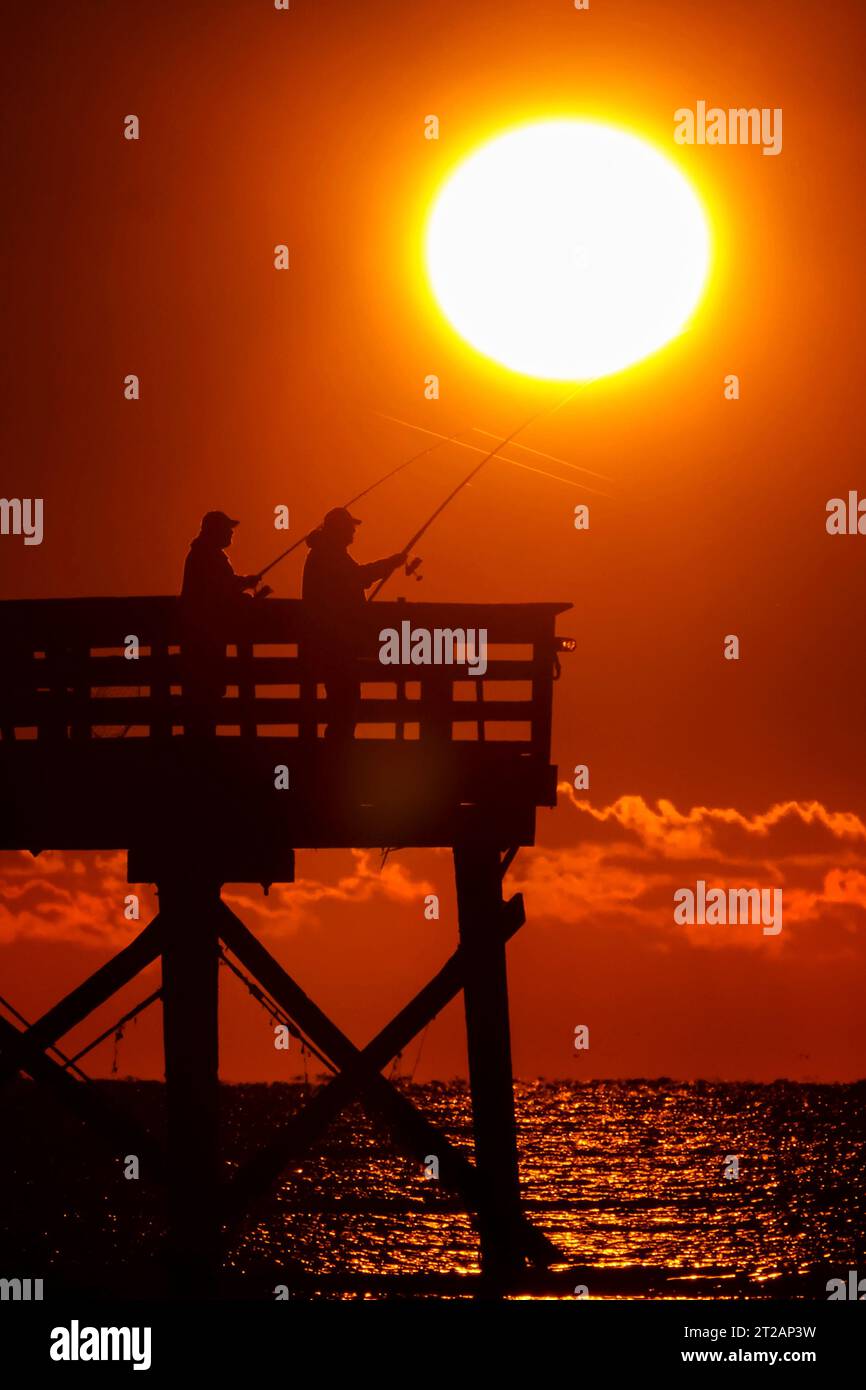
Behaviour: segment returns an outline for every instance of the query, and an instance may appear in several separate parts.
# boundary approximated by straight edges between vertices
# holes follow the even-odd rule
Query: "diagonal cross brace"
[[[261,984],[330,1059],[339,1073],[305,1108],[279,1138],[248,1163],[229,1188],[229,1220],[239,1221],[250,1201],[270,1187],[297,1152],[307,1150],[326,1124],[360,1091],[402,1139],[416,1159],[435,1152],[440,1160],[440,1180],[460,1191],[470,1208],[478,1205],[480,1179],[475,1168],[451,1142],[381,1075],[379,1070],[462,988],[462,963],[458,950],[435,978],[361,1052],[312,1001],[237,917],[224,905],[220,933],[226,946],[252,971]],[[520,1241],[532,1262],[547,1264],[564,1258],[554,1245],[521,1214],[518,1218]],[[511,912],[503,917],[506,940],[524,921],[522,901],[518,896]]]
[[[328,1082],[319,1089],[300,1114],[291,1118],[271,1141],[239,1169],[231,1185],[232,1199],[240,1210],[274,1184],[288,1165],[309,1150],[331,1121],[354,1100],[371,1074],[377,1074],[418,1035],[462,989],[462,959],[459,947],[437,973],[391,1021]],[[504,906],[501,918],[504,939],[508,941],[525,922],[522,897],[518,894]]]
[[[0,1086],[21,1068],[28,1069],[26,1062],[18,1059],[30,1054],[28,1048],[37,1047],[41,1052],[51,1046],[103,1004],[157,958],[162,951],[164,930],[158,915],[124,948],[50,1009],[23,1032],[12,1029],[13,1036],[5,1035],[0,1041]]]

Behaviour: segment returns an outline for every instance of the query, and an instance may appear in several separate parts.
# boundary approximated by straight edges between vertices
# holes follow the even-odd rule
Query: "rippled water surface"
[[[556,1243],[565,1267],[578,1266],[592,1296],[684,1296],[705,1292],[764,1295],[781,1291],[826,1298],[825,1281],[866,1263],[866,1202],[862,1182],[866,1152],[866,1084],[830,1086],[650,1082],[539,1083],[516,1086],[523,1190],[528,1217]],[[357,1274],[435,1276],[478,1271],[477,1238],[456,1197],[425,1177],[420,1166],[397,1152],[387,1133],[353,1108],[331,1127],[314,1152],[288,1169],[277,1191],[243,1232],[228,1261],[229,1276],[264,1289],[308,1271],[335,1283]],[[36,1101],[35,1088],[22,1085],[12,1100],[19,1119],[3,1159],[5,1193],[16,1197],[3,1205],[4,1244],[71,1283],[100,1281],[100,1270],[131,1269],[155,1237],[160,1219],[156,1186],[124,1182],[103,1149],[72,1120]],[[224,1086],[224,1156],[233,1169],[295,1112],[306,1098],[303,1086]],[[471,1157],[470,1101],[464,1085],[431,1083],[403,1090],[461,1148]],[[159,1132],[163,1088],[145,1083],[105,1083],[104,1090]],[[739,1176],[727,1178],[736,1158]]]

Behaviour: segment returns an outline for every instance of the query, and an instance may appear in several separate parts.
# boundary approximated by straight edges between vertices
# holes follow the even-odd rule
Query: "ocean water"
[[[648,1082],[538,1082],[516,1086],[522,1188],[528,1216],[555,1242],[567,1261],[591,1271],[583,1278],[590,1292],[671,1293],[670,1279],[683,1279],[677,1296],[707,1292],[755,1293],[823,1291],[826,1280],[862,1262],[866,1241],[866,1203],[862,1183],[866,1146],[866,1087]],[[394,1158],[370,1125],[336,1126],[327,1140],[327,1165],[306,1162],[287,1174],[268,1219],[251,1230],[234,1256],[242,1267],[286,1248],[303,1267],[335,1273],[349,1265],[369,1272],[478,1271],[477,1241],[470,1221],[413,1163]],[[470,1150],[472,1120],[465,1086],[432,1084],[410,1088],[412,1097],[456,1143]],[[351,1209],[375,1199],[391,1208],[372,1215]],[[731,1156],[737,1157],[738,1178],[726,1178]]]
[[[569,1270],[576,1267],[590,1297],[800,1296],[826,1298],[826,1282],[859,1267],[866,1275],[866,1085],[679,1083],[665,1080],[585,1083],[536,1081],[516,1084],[522,1187],[527,1214],[555,1243],[562,1255],[559,1295],[574,1297]],[[227,1258],[224,1277],[253,1296],[272,1296],[275,1285],[306,1277],[338,1294],[361,1276],[413,1275],[413,1292],[438,1294],[437,1278],[479,1272],[477,1237],[459,1201],[396,1149],[389,1136],[354,1107],[333,1124],[313,1153],[292,1165],[267,1203],[256,1211]],[[69,1285],[120,1287],[153,1248],[161,1226],[161,1195],[153,1183],[123,1181],[116,1157],[29,1083],[19,1083],[11,1100],[11,1124],[3,1153],[0,1227],[5,1261]],[[223,1151],[228,1168],[236,1167],[305,1102],[302,1085],[242,1085],[223,1087]],[[430,1083],[400,1088],[471,1157],[471,1120],[468,1091],[463,1083]],[[162,1087],[153,1083],[99,1083],[120,1106],[136,1112],[157,1134],[162,1126]]]

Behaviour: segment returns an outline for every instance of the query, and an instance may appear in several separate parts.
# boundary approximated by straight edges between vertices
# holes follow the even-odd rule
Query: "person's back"
[[[195,714],[189,725],[193,732],[212,733],[215,702],[225,695],[225,648],[235,619],[240,616],[244,601],[243,590],[255,586],[256,576],[237,576],[224,550],[231,545],[233,529],[238,523],[221,512],[208,512],[202,520],[200,533],[191,543],[184,565],[180,602],[182,637],[183,687]]]
[[[350,632],[354,623],[363,613],[365,606],[365,587],[363,568],[348,553],[344,545],[328,531],[322,530],[312,536],[309,541],[310,547],[303,572],[302,597],[314,618],[327,629],[335,623],[341,631]]]
[[[182,609],[190,621],[202,623],[209,627],[220,624],[237,609],[241,597],[238,579],[224,550],[210,536],[200,535],[192,541],[185,561],[181,594]]]
[[[360,566],[348,553],[358,521],[343,508],[336,508],[327,514],[321,527],[307,538],[309,550],[303,574],[302,595],[310,620],[309,656],[324,683],[331,708],[327,732],[328,738],[352,738],[360,694],[358,659],[365,645],[366,588],[393,571],[405,557],[401,554]]]

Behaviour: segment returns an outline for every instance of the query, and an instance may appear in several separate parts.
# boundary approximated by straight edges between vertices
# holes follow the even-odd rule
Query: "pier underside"
[[[370,654],[359,663],[360,701],[355,739],[325,737],[332,711],[310,651],[303,607],[295,603],[250,604],[247,627],[226,636],[225,694],[203,711],[190,698],[174,600],[131,599],[0,605],[0,636],[11,655],[0,681],[0,848],[23,850],[126,850],[129,881],[156,883],[160,914],[117,955],[32,1024],[0,1021],[0,1079],[22,1071],[46,1085],[102,1132],[114,1152],[144,1155],[149,1175],[164,1181],[172,1292],[179,1297],[216,1291],[220,1264],[244,1222],[347,1104],[360,1099],[420,1166],[435,1158],[439,1179],[475,1216],[486,1286],[503,1291],[531,1265],[547,1268],[562,1257],[522,1212],[513,1095],[505,944],[525,920],[521,896],[503,898],[502,880],[518,848],[534,842],[536,808],[555,805],[556,770],[550,763],[552,685],[558,666],[554,619],[566,605],[411,605],[413,623],[484,628],[489,644],[487,671],[473,681],[454,668],[388,668],[386,680]],[[296,848],[447,847],[453,851],[458,909],[456,948],[434,977],[364,1046],[355,1045],[221,899],[223,883],[292,883]],[[320,1057],[332,1076],[239,1170],[224,1172],[219,1149],[219,959],[234,960]],[[113,1112],[102,1096],[52,1055],[54,1046],[156,960],[161,962],[167,1117],[166,1147]],[[462,991],[464,1001],[475,1151],[473,1162],[382,1075],[383,1069]],[[408,605],[380,605],[376,623],[399,625]]]

